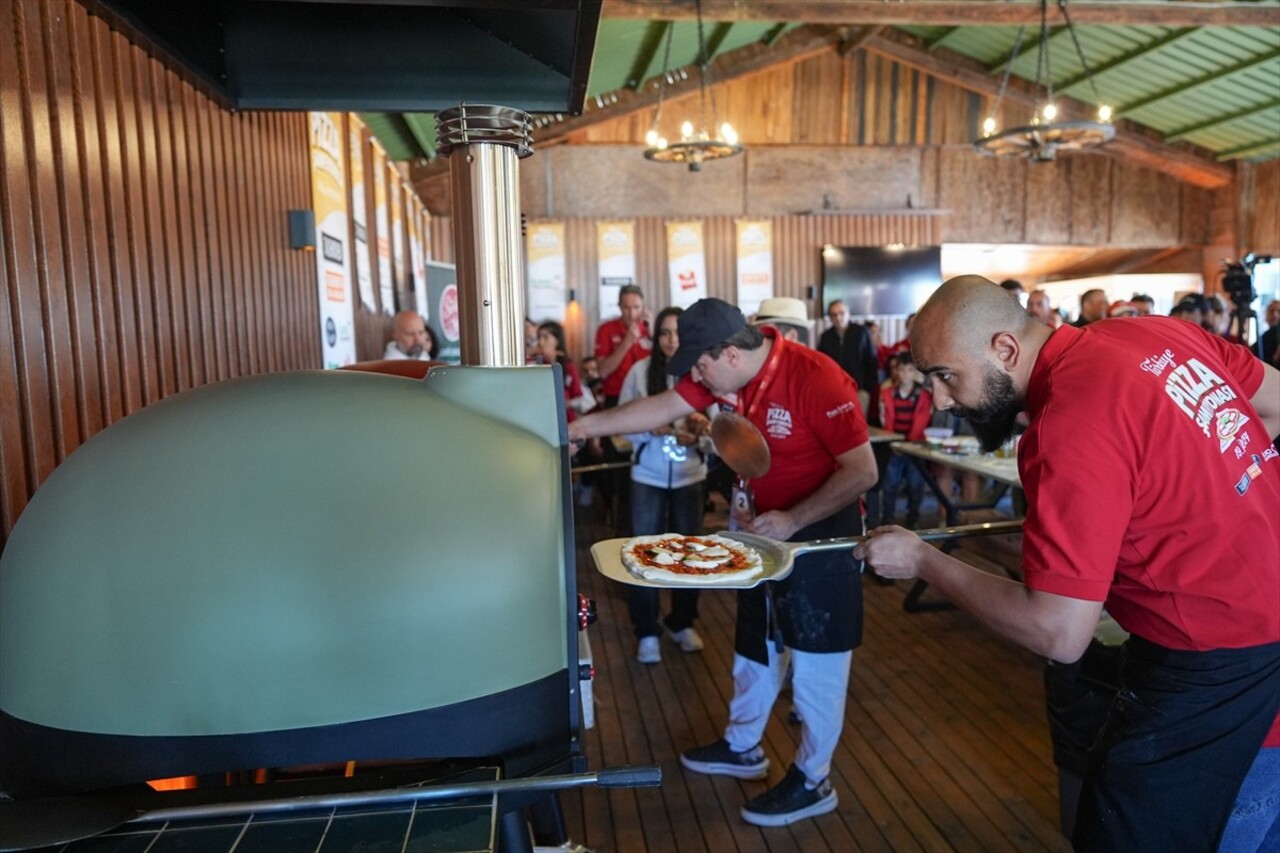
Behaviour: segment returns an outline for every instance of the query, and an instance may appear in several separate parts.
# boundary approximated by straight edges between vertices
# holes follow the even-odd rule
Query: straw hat
[[[762,301],[755,316],[755,323],[761,323],[790,322],[796,324],[808,326],[810,322],[804,301],[791,297],[772,297]]]

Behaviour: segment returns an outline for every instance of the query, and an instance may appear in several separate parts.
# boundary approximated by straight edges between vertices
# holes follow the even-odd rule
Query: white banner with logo
[[[671,297],[670,304],[684,308],[688,307],[694,302],[707,296],[707,286],[702,221],[667,222],[669,272]]]
[[[326,369],[343,367],[356,361],[354,333],[354,305],[347,258],[349,232],[343,132],[343,115],[339,113],[310,113],[310,147],[312,182],[312,202],[316,231],[315,239],[319,294],[323,365]]]
[[[599,312],[601,321],[610,319],[617,315],[617,306],[621,286],[636,283],[636,263],[634,223],[630,221],[597,223],[597,246],[599,289]]]
[[[534,223],[527,226],[526,247],[527,279],[527,315],[536,322],[554,320],[563,323],[565,319],[567,296],[565,242],[565,227],[563,223]]]
[[[749,316],[757,312],[762,301],[773,296],[772,222],[766,220],[738,220],[737,225],[737,304],[743,314]]]

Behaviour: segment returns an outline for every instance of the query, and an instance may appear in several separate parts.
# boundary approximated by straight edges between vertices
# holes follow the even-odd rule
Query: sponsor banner
[[[415,309],[423,316],[424,320],[430,320],[429,303],[427,297],[426,272],[426,249],[424,238],[426,223],[426,212],[414,194],[407,193],[406,198],[409,210],[408,216],[411,275]]]
[[[407,279],[409,270],[406,257],[404,217],[403,212],[406,194],[399,175],[394,166],[388,163],[387,185],[389,194],[390,224],[393,277],[393,290],[398,300],[408,287]],[[398,305],[402,309],[408,306]]]
[[[374,191],[375,228],[374,239],[378,268],[379,294],[383,314],[394,315],[394,283],[393,279],[387,183],[387,164],[385,152],[375,140],[372,163],[372,178]]]
[[[368,222],[363,147],[363,133],[365,125],[355,114],[348,114],[351,199],[351,211],[354,235],[354,241],[351,252],[354,263],[355,276],[362,306],[370,313],[377,313],[377,306],[373,288],[368,240]]]
[[[564,323],[566,312],[567,288],[566,282],[565,229],[564,223],[536,223],[528,225],[526,240],[527,285],[527,315],[537,323],[552,319]]]
[[[347,260],[349,254],[348,237],[349,231],[342,113],[310,113],[310,150],[312,181],[312,205],[316,226],[316,259],[318,276],[323,365],[326,369],[343,367],[356,361],[353,297]]]
[[[669,273],[671,295],[670,304],[684,308],[707,295],[707,288],[702,223],[697,221],[667,223]]]
[[[772,222],[765,220],[739,220],[737,224],[737,303],[743,314],[749,316],[757,312],[762,301],[773,296]]]
[[[597,249],[599,284],[599,306],[600,320],[604,321],[616,316],[620,287],[636,283],[636,263],[634,223],[630,221],[618,222],[601,222],[597,224]]]
[[[437,359],[455,364],[460,362],[460,322],[455,265],[429,261],[425,262],[425,277],[428,303],[435,318],[432,327],[437,336],[440,349]]]

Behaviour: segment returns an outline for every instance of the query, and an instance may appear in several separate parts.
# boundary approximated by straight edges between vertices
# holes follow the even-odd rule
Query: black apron
[[[796,559],[792,573],[782,581],[764,583],[754,588],[739,591],[735,637],[735,652],[749,659],[767,665],[768,657],[767,645],[779,631],[786,647],[808,652],[829,653],[850,651],[861,644],[863,615],[860,562],[853,560],[851,547],[847,549],[802,555]],[[861,508],[858,502],[798,531],[789,541],[852,536],[862,532]],[[769,606],[770,587],[774,604],[772,615]]]
[[[1251,648],[1202,651],[1170,650],[1133,636],[1124,645],[1120,690],[1091,754],[1072,843],[1079,851],[1215,851],[1242,783],[1280,709],[1280,642]]]

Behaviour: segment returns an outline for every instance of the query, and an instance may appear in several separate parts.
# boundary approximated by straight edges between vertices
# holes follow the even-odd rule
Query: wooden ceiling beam
[[[577,116],[565,116],[540,127],[535,124],[534,148],[561,142],[595,124],[619,118],[656,106],[660,95],[667,100],[698,91],[697,63],[682,67],[687,72],[681,80],[680,68],[671,68],[670,75],[678,82],[664,87],[662,74],[647,81],[637,90],[624,89],[596,98],[588,98],[585,111]],[[834,27],[805,26],[788,31],[771,45],[755,43],[724,53],[710,65],[712,84],[720,84],[768,68],[803,60],[834,48],[842,42],[842,33]],[[411,182],[437,180],[448,173],[447,159],[440,158],[431,164],[415,164],[411,169]]]
[[[1206,188],[1218,188],[1230,182],[1234,175],[1232,168],[1218,162],[1207,153],[1201,154],[1191,148],[1166,144],[1159,136],[1126,122],[1117,122],[1116,137],[1104,147],[1107,152],[1128,159],[1146,167],[1172,175],[1183,181]],[[929,52],[922,41],[902,32],[886,31],[865,44],[866,51],[886,57],[977,93],[996,97],[999,92],[999,80],[991,77],[982,64],[946,49]],[[1004,94],[1004,101],[1034,110],[1037,106],[1037,89],[1031,84],[1013,77]],[[1091,116],[1094,108],[1077,101],[1062,98],[1058,107],[1067,115]]]
[[[837,25],[914,25],[963,26],[1039,24],[1040,4],[1034,0],[912,0],[908,2],[886,2],[879,0],[758,0],[702,0],[704,20],[733,21],[783,21]],[[1272,0],[1256,2],[1229,2],[1225,0],[1178,0],[1174,2],[1077,0],[1070,5],[1071,20],[1078,25],[1136,25],[1173,27],[1196,26],[1280,26],[1280,5]],[[605,0],[602,17],[655,20],[695,20],[694,0]],[[1057,6],[1051,4],[1048,17],[1054,23],[1064,22]]]

